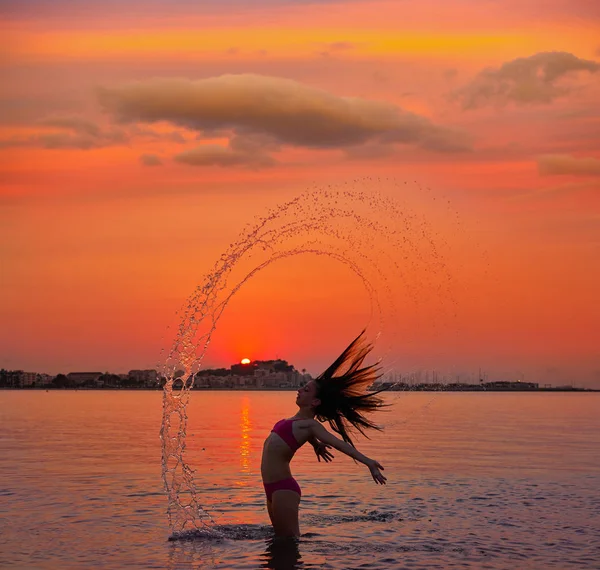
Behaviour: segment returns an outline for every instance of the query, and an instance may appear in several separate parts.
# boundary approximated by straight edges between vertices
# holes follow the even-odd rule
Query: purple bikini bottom
[[[278,490],[288,490],[296,492],[297,494],[301,496],[301,491],[300,487],[294,478],[290,477],[276,482],[270,483],[263,483],[267,498],[268,501],[271,501],[273,493]]]

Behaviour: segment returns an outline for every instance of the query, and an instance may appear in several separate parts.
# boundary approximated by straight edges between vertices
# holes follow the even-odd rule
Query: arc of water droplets
[[[303,254],[325,255],[349,267],[363,283],[371,304],[371,319],[378,317],[380,331],[384,330],[387,319],[396,316],[389,280],[392,275],[402,279],[402,286],[416,302],[424,292],[423,283],[413,283],[407,279],[404,269],[420,269],[439,277],[438,289],[449,288],[450,276],[427,221],[404,209],[394,200],[372,191],[357,191],[329,186],[327,190],[306,192],[270,212],[252,226],[247,226],[236,242],[231,244],[187,301],[175,340],[162,369],[166,381],[163,396],[163,416],[160,434],[162,442],[162,477],[168,500],[168,519],[174,535],[190,529],[201,529],[214,532],[212,515],[201,506],[194,482],[194,471],[185,461],[186,434],[188,419],[187,410],[194,374],[198,371],[220,317],[231,299],[244,284],[264,268],[281,259]],[[382,311],[378,292],[383,290],[386,300],[386,312]],[[233,286],[228,285],[236,269],[242,274]],[[383,239],[393,251],[389,252],[378,245]],[[244,269],[241,263],[249,263],[252,269]],[[177,377],[176,371],[183,368],[183,376]]]

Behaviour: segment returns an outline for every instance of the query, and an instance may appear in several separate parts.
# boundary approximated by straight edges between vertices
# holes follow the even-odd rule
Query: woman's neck
[[[297,418],[308,419],[314,419],[315,415],[314,410],[311,408],[299,408],[299,409],[295,416],[293,416]]]

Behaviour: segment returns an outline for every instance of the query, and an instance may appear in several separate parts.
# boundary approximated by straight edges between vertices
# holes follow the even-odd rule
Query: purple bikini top
[[[277,422],[274,426],[271,431],[275,433],[284,440],[294,453],[300,446],[297,441],[293,434],[292,426],[293,422],[301,418],[296,418],[294,419],[283,419]]]

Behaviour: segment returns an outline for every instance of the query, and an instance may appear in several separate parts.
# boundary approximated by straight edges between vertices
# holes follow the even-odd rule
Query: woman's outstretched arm
[[[384,468],[379,462],[366,456],[360,452],[354,447],[327,431],[316,419],[311,425],[311,435],[323,443],[331,446],[349,456],[364,464],[368,467],[375,482],[379,484],[386,484],[386,478],[381,472]]]

